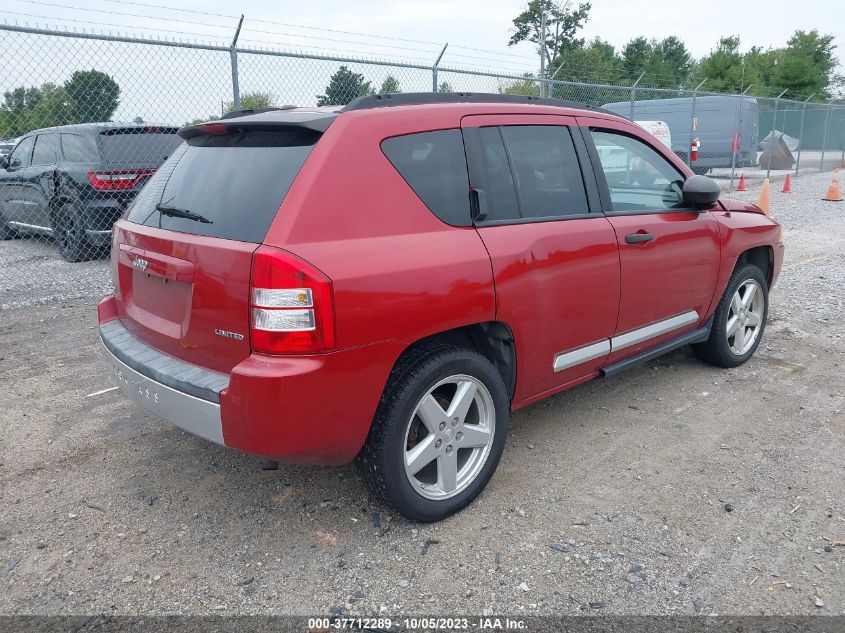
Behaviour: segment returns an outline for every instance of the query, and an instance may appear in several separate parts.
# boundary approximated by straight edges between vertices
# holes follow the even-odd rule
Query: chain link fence
[[[19,261],[39,262],[27,275],[32,286],[57,281],[57,267],[108,257],[111,227],[150,176],[181,142],[176,132],[184,124],[217,118],[232,110],[293,104],[301,106],[338,105],[368,93],[437,91],[542,95],[603,107],[648,127],[664,124],[669,133],[661,139],[695,170],[733,183],[740,173],[758,176],[842,167],[845,159],[845,106],[806,101],[711,93],[696,89],[664,89],[641,84],[619,85],[552,80],[447,67],[380,61],[151,39],[0,25],[0,85],[4,98],[0,112],[0,288],[8,290],[20,275]],[[107,265],[93,266],[90,274],[107,281]]]

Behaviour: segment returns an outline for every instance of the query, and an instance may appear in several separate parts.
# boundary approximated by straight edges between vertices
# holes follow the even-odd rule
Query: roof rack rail
[[[339,112],[344,112],[393,106],[448,103],[512,103],[546,105],[584,109],[596,111],[601,109],[592,107],[580,102],[526,95],[515,95],[484,93],[461,92],[441,93],[396,93],[369,95],[358,97],[342,108]]]
[[[228,119],[255,114],[259,114],[267,112],[288,110],[297,108],[299,106],[293,105],[282,105],[284,106],[262,108],[246,109],[234,110],[226,113],[221,116],[220,119]]]

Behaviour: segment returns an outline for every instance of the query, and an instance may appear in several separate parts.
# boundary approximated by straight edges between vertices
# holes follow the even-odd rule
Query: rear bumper
[[[269,356],[253,354],[234,367],[229,375],[210,371],[164,354],[140,341],[125,329],[117,316],[114,297],[107,297],[98,306],[101,335],[107,364],[121,390],[143,408],[181,428],[227,447],[285,462],[339,465],[353,460],[367,437],[378,403],[392,367],[404,348],[398,341],[383,341],[371,345],[311,356]]]
[[[151,378],[128,366],[103,344],[103,352],[106,365],[111,373],[113,379],[122,392],[146,410],[187,431],[216,443],[224,444],[220,409],[220,405],[191,395],[168,386]]]

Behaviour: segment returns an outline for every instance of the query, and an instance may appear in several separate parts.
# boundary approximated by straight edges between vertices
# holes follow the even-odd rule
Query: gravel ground
[[[845,614],[845,415],[843,298],[845,291],[845,204],[819,201],[831,176],[801,176],[790,195],[773,193],[773,209],[786,231],[787,253],[781,280],[772,294],[770,321],[763,343],[752,361],[732,371],[701,365],[686,348],[615,378],[591,382],[516,413],[502,464],[485,492],[469,509],[437,525],[417,525],[387,511],[370,497],[353,468],[283,466],[277,471],[262,471],[257,460],[194,438],[144,412],[114,392],[95,393],[110,386],[99,362],[94,303],[108,289],[107,264],[62,265],[52,248],[28,240],[0,243],[0,382],[4,399],[0,440],[0,574],[0,614],[105,614],[221,613],[328,614],[469,613],[526,614]]]

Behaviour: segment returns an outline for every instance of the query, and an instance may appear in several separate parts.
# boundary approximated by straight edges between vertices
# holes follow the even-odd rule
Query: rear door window
[[[195,136],[179,147],[147,183],[130,207],[126,219],[131,222],[186,233],[257,243],[262,242],[282,202],[300,169],[321,135],[310,130],[277,128],[262,130],[247,130],[234,133]]]
[[[452,129],[406,135],[384,140],[381,145],[384,154],[422,201],[439,219],[453,226],[466,226],[470,224],[469,188],[462,134],[459,129]]]
[[[38,134],[33,152],[32,161],[33,165],[47,166],[56,164],[57,160],[58,146],[58,136],[55,134]]]
[[[553,125],[502,126],[502,132],[516,177],[520,210],[522,218],[547,218],[589,213],[586,194],[574,145],[568,127]]]
[[[136,128],[121,128],[107,129],[99,133],[99,142],[101,159],[108,166],[145,167],[155,168],[162,164],[182,142],[176,128],[154,127],[138,127]]]
[[[516,220],[520,217],[515,185],[508,157],[500,131],[498,127],[481,127],[479,131],[481,170],[485,179],[484,188],[486,194],[487,210],[485,221]]]
[[[71,163],[85,163],[94,162],[99,159],[96,147],[85,137],[75,134],[61,134],[62,153],[65,160]]]

